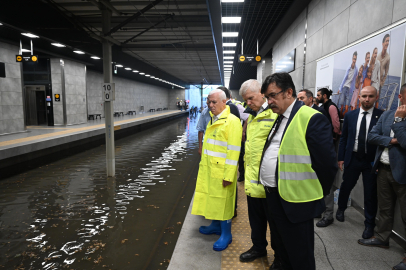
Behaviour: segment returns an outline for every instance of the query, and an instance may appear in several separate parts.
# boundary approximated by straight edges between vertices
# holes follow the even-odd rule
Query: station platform
[[[91,147],[97,144],[103,144],[105,139],[105,119],[90,120],[86,123],[82,124],[67,126],[27,126],[26,132],[4,135],[0,136],[0,168],[11,166],[47,155],[58,153],[69,150],[75,147]],[[126,133],[132,133],[141,130],[147,126],[181,116],[189,113],[188,111],[168,110],[170,111],[150,112],[134,115],[126,115],[119,117],[114,117],[114,121],[115,139],[122,137]]]
[[[233,241],[226,250],[219,252],[214,251],[212,247],[219,236],[215,235],[204,235],[199,233],[198,228],[203,225],[208,225],[212,222],[200,216],[191,215],[191,203],[167,270],[209,269],[234,270],[253,269],[268,270],[273,261],[273,251],[268,244],[268,257],[259,258],[252,262],[244,263],[239,262],[239,255],[249,249],[252,245],[247,210],[247,204],[243,183],[238,183],[238,216],[232,220],[232,229]],[[356,241],[361,238],[364,227],[362,214],[353,207],[349,207],[345,212],[346,218],[344,223],[336,221],[327,228],[319,228],[315,226],[315,248],[316,270],[347,270],[351,269],[364,270],[389,270],[400,262],[404,255],[403,249],[391,239],[389,249],[376,248],[361,246]],[[315,224],[319,219],[314,219]]]

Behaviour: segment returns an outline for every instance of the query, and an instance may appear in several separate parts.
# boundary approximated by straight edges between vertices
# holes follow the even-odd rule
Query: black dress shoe
[[[334,218],[330,219],[330,220],[324,217],[321,220],[316,223],[316,226],[319,227],[326,227],[330,225],[334,222]]]
[[[362,235],[363,240],[364,239],[368,239],[371,238],[374,234],[374,229],[371,227],[365,227],[365,229]]]
[[[344,222],[345,220],[344,215],[344,211],[343,211],[339,209],[337,209],[336,215],[336,219],[341,222]]]
[[[272,264],[269,269],[270,270],[283,270],[282,265],[280,261],[276,256]]]
[[[406,256],[401,262],[392,268],[394,270],[406,270]]]
[[[378,247],[388,249],[389,247],[389,242],[385,242],[380,240],[380,239],[373,237],[369,239],[360,239],[359,238],[358,243],[362,245],[374,247]]]
[[[243,262],[250,262],[258,258],[267,256],[267,251],[265,250],[260,252],[255,250],[252,248],[247,251],[241,254],[240,257],[240,261]]]

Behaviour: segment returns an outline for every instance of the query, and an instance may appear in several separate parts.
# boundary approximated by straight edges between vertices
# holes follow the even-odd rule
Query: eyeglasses
[[[276,96],[284,92],[282,89],[280,92],[276,93],[272,93],[268,95],[267,99],[275,99]]]

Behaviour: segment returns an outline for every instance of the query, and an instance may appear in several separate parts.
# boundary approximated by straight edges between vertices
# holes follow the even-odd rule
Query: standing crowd
[[[314,252],[314,218],[321,218],[315,225],[321,228],[331,225],[334,221],[334,190],[333,185],[338,169],[344,170],[338,201],[338,207],[335,217],[337,221],[344,222],[349,195],[361,174],[364,188],[365,228],[358,243],[367,246],[389,248],[389,237],[393,229],[395,207],[397,200],[400,205],[403,224],[406,230],[406,85],[401,86],[399,97],[400,106],[395,110],[383,112],[375,107],[379,89],[370,84],[358,90],[359,107],[345,113],[342,130],[340,126],[340,110],[330,98],[332,91],[326,88],[318,89],[316,99],[311,91],[304,89],[297,92],[291,77],[288,73],[274,73],[266,78],[262,84],[256,80],[249,80],[243,83],[239,92],[245,103],[232,100],[228,88],[221,87],[210,92],[207,99],[207,108],[202,111],[197,127],[199,134],[199,152],[201,158],[191,214],[203,216],[213,222],[208,226],[201,226],[198,231],[203,234],[216,234],[220,236],[213,246],[214,251],[225,250],[232,241],[231,226],[233,217],[237,215],[236,206],[236,181],[243,182],[248,204],[248,214],[251,231],[252,248],[240,255],[240,262],[248,262],[267,255],[267,229],[269,224],[271,239],[271,246],[275,253],[270,269],[297,270],[316,270]],[[406,257],[392,269],[406,270]]]

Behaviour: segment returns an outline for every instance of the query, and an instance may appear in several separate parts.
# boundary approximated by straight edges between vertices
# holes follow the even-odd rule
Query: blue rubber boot
[[[216,220],[213,220],[211,224],[208,226],[202,226],[199,228],[199,232],[206,235],[215,234],[220,235],[221,233],[221,228],[220,221]]]
[[[219,239],[215,242],[213,246],[213,250],[218,251],[220,251],[225,250],[232,241],[231,226],[231,220],[227,220],[225,221],[221,221],[221,235]]]

